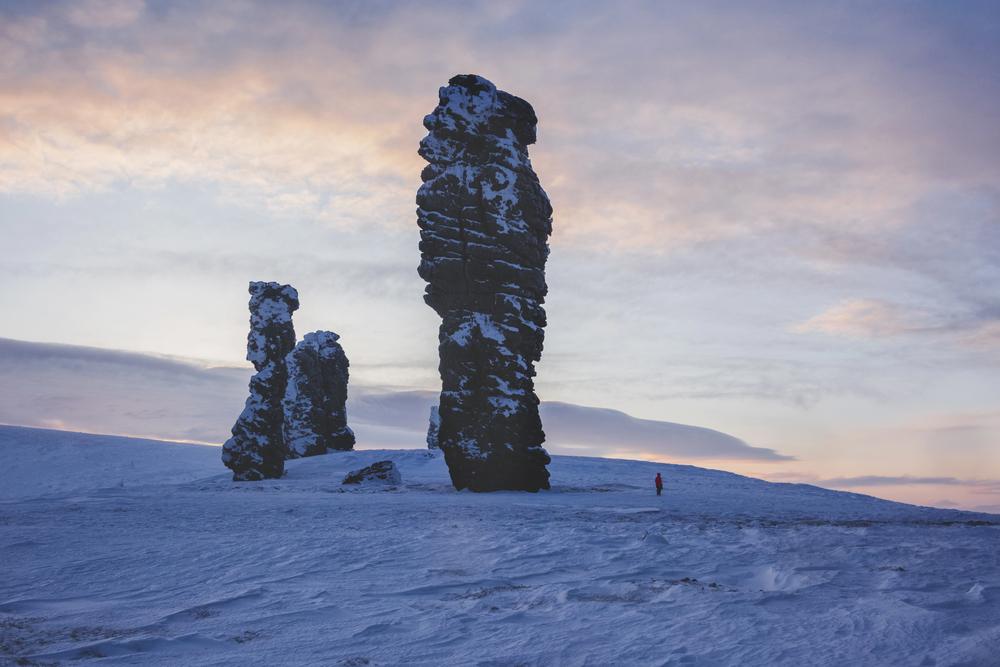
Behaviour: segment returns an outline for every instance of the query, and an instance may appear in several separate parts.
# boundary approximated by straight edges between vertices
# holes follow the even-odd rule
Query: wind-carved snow
[[[218,448],[0,426],[0,563],[0,664],[270,664],[459,666],[471,663],[487,665],[807,665],[820,667],[902,665],[993,665],[1000,638],[1000,516],[916,507],[803,485],[776,484],[697,467],[555,455],[550,465],[552,490],[535,494],[454,492],[441,454],[421,449],[349,452],[289,461],[285,478],[235,486],[218,469]],[[400,468],[402,485],[343,487],[346,473],[385,459]],[[657,498],[651,485],[656,471],[666,479],[664,495]]]

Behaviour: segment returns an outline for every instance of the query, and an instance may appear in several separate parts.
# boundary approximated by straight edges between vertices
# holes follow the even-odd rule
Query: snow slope
[[[451,490],[442,458],[424,451],[361,451],[290,461],[286,478],[273,482],[233,484],[219,462],[217,448],[0,427],[0,564],[0,663],[42,664],[243,665],[996,665],[1000,647],[1000,517],[922,508],[801,485],[776,484],[696,467],[576,457],[553,457],[551,492],[475,494]],[[347,470],[384,458],[396,461],[405,483],[399,488],[346,490],[338,481]],[[650,492],[654,473],[661,470],[668,485],[662,498]],[[43,451],[50,467],[33,464],[36,451]]]
[[[0,500],[54,494],[67,494],[153,483],[174,483],[202,478],[219,472],[221,449],[217,447],[142,439],[8,426],[0,426],[0,453],[3,463],[0,479]]]

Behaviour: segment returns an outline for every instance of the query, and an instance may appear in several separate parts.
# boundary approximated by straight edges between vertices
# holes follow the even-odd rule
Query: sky
[[[298,333],[327,328],[341,334],[356,385],[384,392],[437,388],[437,317],[422,301],[414,198],[423,162],[415,153],[438,88],[457,73],[477,73],[532,103],[540,120],[531,161],[556,210],[547,274],[549,327],[536,385],[541,400],[624,411],[635,418],[705,426],[782,457],[726,461],[725,468],[778,481],[837,482],[880,496],[927,504],[1000,508],[1000,56],[1000,6],[993,2],[345,2],[311,3],[86,1],[0,3],[0,322],[0,337],[183,358],[199,366],[244,368],[248,280],[278,280],[299,289]]]

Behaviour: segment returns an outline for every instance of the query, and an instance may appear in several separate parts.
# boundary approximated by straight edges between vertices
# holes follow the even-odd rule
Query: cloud
[[[241,410],[249,374],[247,369],[213,367],[190,360],[79,346],[37,343],[0,339],[0,422],[15,425],[51,427],[90,432],[154,437],[205,442],[221,442],[235,416]]]
[[[859,338],[909,337],[914,343],[923,340],[969,353],[995,354],[997,350],[995,331],[1000,323],[1000,299],[990,286],[1000,280],[1000,192],[994,186],[957,192],[954,188],[928,191],[903,212],[905,223],[878,230],[848,225],[838,231],[812,228],[798,235],[793,242],[797,254],[808,259],[830,281],[833,277],[849,297],[793,327],[797,332],[817,332]]]
[[[991,320],[984,322],[979,326],[972,329],[962,334],[962,342],[969,347],[992,351],[1000,351],[1000,320]]]
[[[133,24],[143,12],[145,4],[142,0],[76,0],[65,7],[65,16],[68,21],[79,27],[103,29],[112,28],[121,28]]]
[[[1000,479],[965,479],[952,476],[884,475],[865,475],[817,480],[809,483],[828,488],[855,490],[910,503],[927,504],[939,507],[958,507],[973,511],[992,513],[1000,513],[998,505],[982,502],[1000,500]],[[953,498],[942,498],[936,495],[944,488],[948,489],[948,495],[961,494]]]
[[[793,331],[800,333],[819,332],[829,334],[856,337],[883,337],[924,330],[928,327],[920,323],[913,314],[892,304],[877,299],[852,299],[840,303],[800,324],[794,326]]]
[[[994,121],[1000,87],[993,74],[1000,57],[989,3],[972,12],[944,11],[927,4],[858,12],[816,5],[676,6],[639,2],[622,9],[595,2],[566,6],[523,3],[334,4],[241,2],[165,6],[95,0],[83,3],[11,5],[0,24],[0,192],[69,199],[118,188],[154,190],[177,183],[202,184],[229,205],[264,213],[275,223],[298,217],[341,228],[413,230],[413,197],[422,163],[414,152],[437,87],[457,71],[480,71],[534,103],[542,121],[533,160],[556,208],[554,246],[595,251],[603,263],[645,257],[644,268],[699,287],[725,280],[747,287],[779,278],[818,290],[844,285],[844,292],[802,314],[798,330],[882,338],[923,330],[974,353],[993,354],[999,303],[986,286],[1000,280],[1000,135]]]
[[[787,461],[795,458],[780,454],[771,449],[751,446],[738,438],[707,428],[654,420],[638,419],[616,410],[587,407],[557,402],[543,402],[541,412],[546,428],[555,450],[582,455],[605,456],[611,451],[639,451],[664,457],[678,457],[696,459],[731,459],[766,461]]]
[[[26,260],[22,258],[7,258],[2,263],[8,274],[27,280],[56,275],[77,279],[102,277],[122,280],[157,277],[173,277],[179,273],[200,275],[205,278],[224,279],[234,276],[252,276],[261,272],[264,266],[269,274],[274,276],[308,274],[313,284],[336,283],[350,285],[353,292],[365,295],[420,296],[423,287],[416,282],[416,262],[390,263],[384,257],[351,255],[350,249],[339,248],[343,253],[334,257],[331,253],[323,254],[308,248],[300,248],[274,255],[265,251],[227,249],[216,252],[200,249],[184,252],[165,249],[152,249],[140,256],[119,257],[112,253],[96,253],[85,258],[73,258],[69,262],[53,263]]]
[[[114,350],[0,339],[0,423],[178,440],[221,443],[242,406],[251,369],[211,367],[203,362]],[[707,428],[635,418],[618,411],[545,401],[541,409],[548,439],[547,446],[552,452],[596,456],[622,456],[638,452],[650,456],[696,460],[786,461],[792,459],[771,449],[750,446],[738,438]],[[398,391],[355,384],[351,386],[348,412],[362,448],[393,447],[424,448],[429,408],[438,398],[434,391]]]
[[[844,488],[924,485],[943,486],[984,487],[1000,492],[1000,480],[972,480],[943,476],[891,476],[870,475],[864,476],[834,478],[817,481],[817,485]]]
[[[909,210],[928,190],[942,185],[961,190],[998,183],[1000,138],[991,113],[1000,91],[992,72],[998,49],[985,46],[977,61],[961,47],[932,6],[872,11],[863,16],[816,4],[789,8],[765,2],[727,8],[633,3],[623,10],[600,3],[542,6],[532,3],[433,3],[389,5],[230,3],[179,5],[142,11],[141,2],[92,2],[29,6],[8,13],[0,40],[4,79],[0,95],[0,189],[68,195],[123,182],[149,188],[174,179],[217,182],[232,190],[232,199],[265,206],[277,214],[294,211],[343,224],[409,224],[419,162],[414,149],[423,131],[418,121],[434,104],[434,90],[456,71],[479,70],[535,103],[542,119],[535,161],[557,208],[557,240],[583,245],[667,249],[715,238],[745,238],[763,231],[813,225],[834,229],[859,222],[874,232],[908,223]],[[988,22],[953,12],[948,28],[989,45]],[[920,53],[936,52],[934,66],[912,67]]]
[[[230,4],[217,3],[195,16],[184,6],[145,15],[131,31],[80,35],[55,15],[41,14],[41,28],[26,30],[39,16],[16,17],[0,35],[0,52],[9,55],[0,100],[3,134],[0,143],[0,190],[65,196],[106,188],[122,182],[151,189],[172,181],[215,183],[245,205],[263,205],[276,214],[304,213],[346,224],[370,221],[370,211],[381,210],[397,220],[412,208],[412,181],[420,170],[415,152],[394,149],[405,118],[420,118],[417,110],[399,108],[406,101],[390,87],[350,98],[348,92],[359,77],[347,26],[334,22],[323,36],[301,15],[297,24],[266,6],[246,5],[245,15]],[[116,11],[99,11],[98,3],[71,6],[69,22],[125,22],[127,2]],[[260,51],[240,46],[240,30]],[[301,46],[290,49],[273,44],[287,39]],[[415,145],[421,129],[413,127],[411,141]]]
[[[856,298],[845,300],[810,318],[791,327],[792,332],[801,334],[816,333],[859,339],[886,339],[909,335],[926,337],[950,342],[969,351],[988,354],[1000,352],[1000,318],[992,309],[961,314],[962,304],[940,307],[938,314],[919,308],[908,308],[879,299]]]
[[[245,325],[244,280],[274,276],[315,294],[296,317],[353,336],[359,379],[416,387],[430,385],[435,320],[419,301],[413,198],[422,162],[414,153],[437,87],[455,72],[478,71],[534,103],[541,122],[531,157],[556,209],[546,347],[538,381],[548,396],[656,417],[688,415],[782,449],[837,429],[876,403],[881,415],[918,414],[945,402],[979,410],[996,360],[1000,258],[1000,131],[997,124],[1000,58],[995,2],[946,7],[937,2],[875,7],[774,3],[665,5],[641,0],[621,7],[605,3],[267,3],[261,2],[159,3],[81,21],[69,15],[80,3],[4,3],[0,8],[0,184],[7,244],[0,270],[15,280],[2,302],[11,318],[3,335],[237,359]],[[233,403],[195,428],[199,440],[221,437],[242,399],[242,385],[230,393]],[[873,313],[835,311],[839,303],[877,303]],[[397,370],[417,357],[428,360],[421,375]],[[789,324],[811,322],[814,335],[792,335]],[[210,203],[188,197],[198,189]]]
[[[1000,514],[1000,504],[991,504],[987,505],[980,505],[969,508],[973,511],[996,514]]]

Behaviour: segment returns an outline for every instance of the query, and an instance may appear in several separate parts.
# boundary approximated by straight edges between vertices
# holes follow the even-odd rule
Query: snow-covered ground
[[[191,665],[1000,665],[1000,517],[915,507],[808,486],[776,484],[702,468],[594,458],[554,457],[551,492],[475,494],[451,489],[441,457],[419,450],[345,452],[289,462],[287,477],[274,482],[233,484],[219,462],[219,448],[1,427],[0,446],[0,664],[77,663]],[[340,478],[349,470],[382,458],[397,462],[405,484],[391,489],[341,487]],[[651,490],[655,471],[663,472],[667,491],[659,498]]]

